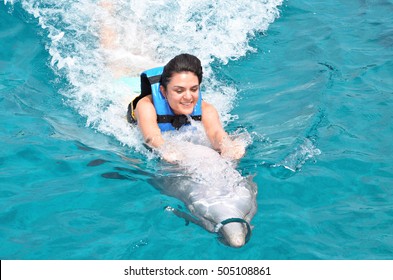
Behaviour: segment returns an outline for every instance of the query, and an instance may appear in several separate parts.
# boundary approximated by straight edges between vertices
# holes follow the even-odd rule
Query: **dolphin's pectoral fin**
[[[185,225],[188,226],[190,222],[191,222],[197,225],[202,226],[201,222],[195,217],[190,214],[170,206],[167,206],[163,208],[165,209],[163,210],[172,212],[177,216],[184,219],[186,223]]]

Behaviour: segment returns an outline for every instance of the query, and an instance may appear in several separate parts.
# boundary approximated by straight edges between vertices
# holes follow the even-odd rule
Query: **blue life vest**
[[[166,131],[178,129],[184,125],[190,125],[189,117],[185,115],[178,115],[174,114],[168,103],[166,99],[160,90],[160,83],[161,75],[163,71],[163,67],[159,67],[151,69],[142,72],[141,77],[141,95],[134,99],[132,103],[133,110],[135,109],[137,102],[143,97],[152,94],[153,103],[156,110],[157,116],[157,122],[159,127],[161,131]],[[190,116],[193,120],[201,121],[202,109],[201,110],[202,101],[201,92],[199,92],[198,100],[195,106],[193,111]]]

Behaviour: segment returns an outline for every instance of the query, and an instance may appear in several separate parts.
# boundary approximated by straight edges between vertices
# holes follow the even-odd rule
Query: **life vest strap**
[[[181,126],[190,124],[190,122],[187,116],[185,115],[157,115],[157,122],[160,123],[168,123],[172,124],[173,127],[178,130]],[[199,115],[195,115],[197,116],[190,116],[193,120],[200,121],[201,121],[202,117]]]
[[[151,85],[158,83],[159,83],[161,78],[161,73],[160,75],[150,76],[152,77],[147,77]]]

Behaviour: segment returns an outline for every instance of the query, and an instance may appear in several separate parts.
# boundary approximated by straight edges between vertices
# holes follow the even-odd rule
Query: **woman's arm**
[[[142,98],[138,103],[135,109],[135,115],[141,132],[146,144],[158,151],[165,160],[172,163],[181,160],[183,157],[174,143],[167,144],[163,138],[159,127],[157,123],[157,117],[155,108],[152,101],[152,96],[150,95]],[[211,105],[203,101],[202,104],[202,121],[207,135],[214,149],[220,152],[222,156],[232,159],[239,159],[245,155],[245,148],[243,144],[239,142],[231,140],[227,133],[224,130],[222,126],[216,109]]]
[[[135,114],[137,122],[146,144],[160,153],[161,157],[166,161],[172,163],[178,162],[180,160],[184,157],[180,151],[176,147],[176,143],[166,143],[162,136],[161,131],[157,123],[157,116],[155,108],[152,101],[152,96],[148,95],[139,100],[135,109]]]
[[[150,147],[154,148],[158,148],[165,143],[161,133],[160,129],[157,123],[157,117],[155,108],[152,101],[152,96],[148,95],[139,100],[135,109],[135,114],[137,121],[139,127],[145,141]]]
[[[211,143],[214,149],[220,152],[222,156],[232,159],[239,159],[244,156],[245,152],[245,148],[243,144],[237,141],[231,140],[229,136],[225,131],[222,126],[217,110],[211,105],[203,100],[202,105],[202,122],[204,126],[207,136]]]

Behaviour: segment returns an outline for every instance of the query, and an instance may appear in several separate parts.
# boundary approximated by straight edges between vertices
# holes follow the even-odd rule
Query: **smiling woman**
[[[200,85],[202,80],[202,68],[200,60],[195,56],[188,54],[181,54],[171,59],[164,68],[160,67],[145,71],[141,76],[141,95],[134,99],[131,108],[131,116],[129,119],[137,123],[147,144],[151,147],[157,149],[161,154],[164,159],[170,162],[175,162],[183,157],[178,151],[178,149],[168,148],[161,133],[170,130],[177,130],[184,126],[185,127],[192,126],[192,119],[196,121],[201,121],[205,132],[213,148],[222,154],[222,156],[232,159],[239,159],[244,155],[245,151],[244,145],[231,140],[223,128],[217,111],[212,105],[202,100],[200,89]]]
[[[167,100],[174,113],[177,115],[185,114],[186,115],[191,114],[193,111],[199,96],[199,84],[198,80],[196,76],[190,72],[184,72],[175,74],[172,78],[171,87],[166,89],[162,84],[160,87],[161,91]]]

